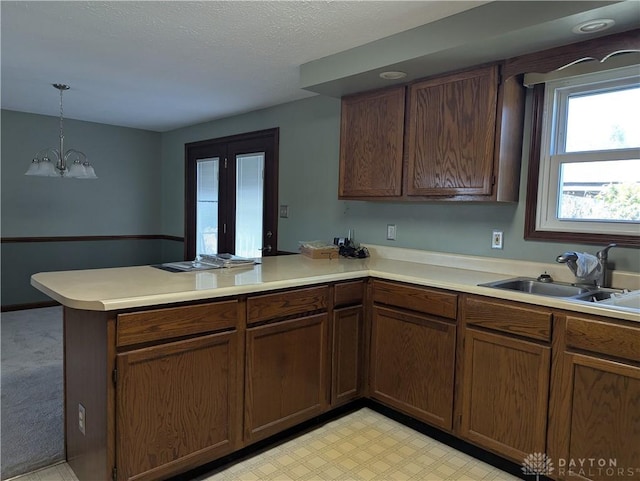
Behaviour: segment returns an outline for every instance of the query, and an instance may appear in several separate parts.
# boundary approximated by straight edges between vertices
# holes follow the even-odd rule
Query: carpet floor
[[[0,390],[1,394],[0,409],[0,450],[1,466],[0,475],[3,480],[64,460],[63,389],[63,335],[61,306],[2,313],[0,320],[1,356]]]

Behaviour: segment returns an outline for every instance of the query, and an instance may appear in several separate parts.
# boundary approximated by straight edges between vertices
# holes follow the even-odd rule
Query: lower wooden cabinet
[[[456,336],[456,325],[452,322],[446,322],[427,315],[412,314],[398,310],[374,305],[372,323],[370,383],[372,397],[416,418],[446,430],[452,430]]]
[[[624,323],[597,317],[568,315],[559,319],[562,334],[557,345],[559,351],[555,357],[551,399],[552,416],[549,428],[550,454],[557,468],[556,479],[602,481],[614,479],[640,479],[640,327],[635,323]]]
[[[565,421],[569,436],[565,452],[561,457],[565,460],[558,473],[562,479],[577,479],[599,481],[614,479],[640,479],[640,429],[640,368],[629,366],[616,362],[575,354],[567,354],[565,360],[569,365],[569,375],[567,379],[571,404],[567,406]],[[596,460],[585,465],[580,465],[581,460]]]
[[[350,307],[335,309],[333,313],[332,338],[332,350],[331,403],[332,407],[340,405],[357,398],[362,394],[363,375],[364,337],[364,316],[362,304]]]
[[[252,442],[262,439],[324,412],[328,407],[327,390],[328,375],[327,340],[328,314],[324,313],[289,320],[277,322],[247,329],[246,342],[244,434],[245,442]]]
[[[66,449],[68,462],[81,481],[146,481],[163,479],[184,472],[280,432],[364,395],[519,464],[531,453],[547,453],[556,467],[550,477],[561,480],[638,479],[640,464],[640,324],[633,322],[580,314],[468,294],[374,279],[366,292],[363,281],[351,281],[205,303],[137,311],[97,312],[65,308],[65,369]],[[78,409],[86,410],[85,426],[78,423]]]
[[[117,480],[150,480],[159,479],[200,465],[237,449],[237,432],[233,427],[238,425],[240,412],[237,396],[237,332],[231,331],[134,350],[116,355],[117,370],[116,407],[117,416],[116,437]]]
[[[464,371],[461,387],[463,396],[460,432],[461,436],[474,443],[506,457],[518,463],[522,462],[529,453],[545,453],[550,359],[550,347],[524,340],[469,328],[464,333]]]

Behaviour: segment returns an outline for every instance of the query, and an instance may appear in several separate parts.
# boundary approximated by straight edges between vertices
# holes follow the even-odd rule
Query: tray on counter
[[[153,266],[165,270],[172,272],[188,272],[215,269],[222,269],[252,266],[259,262],[255,259],[247,258],[236,256],[232,254],[216,254],[214,255],[199,255],[194,261],[187,261],[171,262]]]

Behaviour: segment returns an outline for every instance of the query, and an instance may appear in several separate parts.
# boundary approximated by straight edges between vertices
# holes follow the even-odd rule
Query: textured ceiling
[[[583,1],[579,0],[561,1],[518,0],[489,2],[479,6],[401,33],[300,65],[300,85],[304,88],[320,94],[336,97],[391,85],[394,81],[382,80],[379,75],[383,70],[401,70],[408,76],[394,83],[404,83],[429,76],[482,64],[515,57],[559,46],[640,28],[640,1],[634,0],[617,2],[593,0]],[[609,19],[613,24],[606,30],[581,34],[574,31],[574,27],[598,19]]]
[[[1,100],[3,109],[50,115],[58,114],[58,92],[49,84],[66,83],[72,87],[65,95],[65,117],[157,131],[165,131],[314,95],[299,88],[299,65],[321,58],[479,6],[488,2],[458,1],[220,1],[186,2],[123,1],[101,2],[95,1],[43,2],[3,0],[0,4],[1,34]]]

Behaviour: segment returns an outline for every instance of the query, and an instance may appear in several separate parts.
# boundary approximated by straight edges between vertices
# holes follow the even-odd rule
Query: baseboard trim
[[[101,236],[65,236],[43,237],[38,236],[28,237],[3,237],[0,239],[1,243],[31,243],[54,242],[78,242],[99,241],[138,240],[167,240],[180,242],[184,242],[184,237],[165,235],[105,235]]]
[[[21,310],[33,309],[37,308],[52,307],[59,306],[60,303],[53,301],[41,301],[43,302],[28,303],[20,304],[4,305],[0,306],[0,312],[5,312]]]

